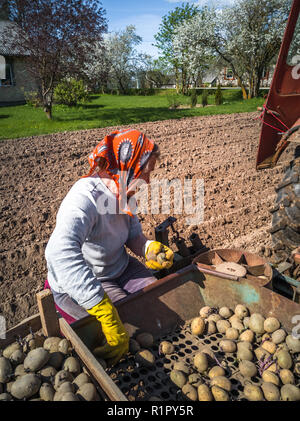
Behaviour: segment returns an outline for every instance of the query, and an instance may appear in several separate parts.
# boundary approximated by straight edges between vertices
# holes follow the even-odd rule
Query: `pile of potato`
[[[224,307],[218,309],[207,306],[200,309],[200,316],[193,319],[190,326],[192,335],[201,339],[208,335],[220,333],[224,336],[217,343],[226,356],[232,356],[238,365],[237,370],[244,386],[243,394],[248,401],[300,401],[300,390],[297,385],[300,381],[300,340],[295,338],[284,329],[277,318],[273,317],[264,318],[261,314],[256,313],[250,314],[249,309],[239,303],[234,310]],[[180,389],[184,399],[194,401],[228,401],[233,400],[232,385],[226,366],[226,359],[220,361],[209,347],[203,345],[199,352],[192,355],[192,364],[177,360],[173,365],[169,380]],[[135,356],[136,363],[140,366],[150,367],[155,364],[155,356],[150,350],[154,342],[152,335],[148,333],[143,333],[130,340],[130,350]],[[172,354],[176,355],[175,348],[171,342],[164,341],[159,344],[159,354],[168,355]],[[251,379],[255,377],[262,379],[258,385]],[[149,399],[154,400],[155,396]]]
[[[58,337],[50,337],[46,338],[41,335],[35,334],[30,334],[23,339],[19,339],[8,346],[1,351],[0,364],[0,401],[20,400],[41,401],[99,401],[100,399],[97,390],[90,377],[78,358],[76,357],[70,343],[67,339]]]
[[[240,304],[232,310],[227,307],[216,309],[206,306],[200,309],[200,317],[195,318],[191,324],[191,334],[200,337],[216,333],[221,333],[225,336],[219,341],[219,348],[227,355],[235,355],[237,360],[239,373],[243,376],[244,392],[245,398],[250,401],[300,401],[300,389],[295,384],[300,381],[300,340],[290,335],[282,328],[279,320],[274,317],[265,318],[259,313],[250,314],[248,308]],[[170,377],[177,386],[181,387],[183,394],[187,399],[205,401],[209,400],[224,401],[231,400],[232,385],[230,379],[226,377],[226,372],[222,364],[218,363],[212,350],[204,349],[193,356],[193,368],[189,367],[178,368],[178,363],[175,363]],[[254,384],[250,379],[256,376],[261,378],[261,385]]]

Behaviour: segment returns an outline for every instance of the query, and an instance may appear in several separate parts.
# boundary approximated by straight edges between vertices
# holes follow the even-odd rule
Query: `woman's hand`
[[[104,296],[101,302],[86,312],[94,316],[101,324],[102,330],[107,342],[105,345],[97,347],[92,351],[95,355],[106,360],[107,364],[111,366],[117,363],[129,350],[129,336],[122,323],[116,308],[114,306],[106,293],[104,293]]]
[[[149,269],[156,270],[169,269],[173,264],[174,253],[170,248],[157,241],[149,241],[146,245],[145,255],[146,261],[146,265]]]

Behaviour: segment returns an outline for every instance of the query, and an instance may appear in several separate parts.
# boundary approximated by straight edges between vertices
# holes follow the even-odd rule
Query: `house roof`
[[[209,71],[204,75],[202,82],[205,83],[210,83],[214,82],[214,80],[218,77],[219,73],[219,71],[215,69],[211,70],[207,70]]]
[[[7,56],[24,56],[28,55],[28,52],[24,49],[17,48],[17,47],[13,45],[12,39],[10,41],[10,37],[6,35],[5,34],[7,30],[11,31],[12,35],[12,38],[13,38],[18,35],[19,28],[18,27],[15,23],[10,21],[4,20],[0,20],[0,55]]]

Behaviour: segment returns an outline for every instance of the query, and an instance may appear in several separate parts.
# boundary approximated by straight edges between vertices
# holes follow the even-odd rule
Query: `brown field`
[[[210,248],[242,248],[251,252],[261,253],[264,247],[271,247],[271,239],[268,231],[271,221],[269,210],[275,199],[275,186],[282,180],[284,168],[292,158],[292,153],[288,149],[275,169],[256,172],[255,163],[261,124],[255,119],[256,113],[239,114],[199,117],[140,124],[131,126],[144,132],[161,146],[161,157],[153,176],[170,180],[177,178],[205,179],[205,204],[204,223],[196,226],[185,226],[185,215],[177,215],[176,227],[183,238],[187,239],[192,232],[197,232],[205,245]],[[59,205],[73,183],[88,170],[87,156],[97,143],[116,127],[75,132],[68,132],[0,142],[1,176],[1,221],[0,312],[6,319],[8,328],[38,311],[34,295],[42,289],[47,274],[44,250],[50,235],[54,228],[56,215]],[[153,228],[169,215],[141,215],[141,221],[145,234],[150,236]]]

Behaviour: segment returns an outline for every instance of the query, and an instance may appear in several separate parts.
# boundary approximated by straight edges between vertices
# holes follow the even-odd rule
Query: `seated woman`
[[[71,322],[92,314],[100,323],[107,342],[97,354],[113,365],[128,351],[129,337],[120,319],[114,303],[156,281],[149,269],[158,270],[171,267],[173,260],[173,252],[167,247],[158,242],[148,240],[142,232],[140,223],[134,212],[134,193],[139,182],[149,183],[159,152],[158,147],[142,133],[136,130],[115,131],[100,142],[89,157],[90,169],[89,173],[74,184],[62,202],[57,214],[56,225],[45,250],[48,272],[48,279],[45,286],[52,290],[55,303],[62,316]],[[146,257],[146,266],[127,253],[125,245],[137,256]],[[166,261],[159,264],[154,257],[163,250],[166,254]]]

